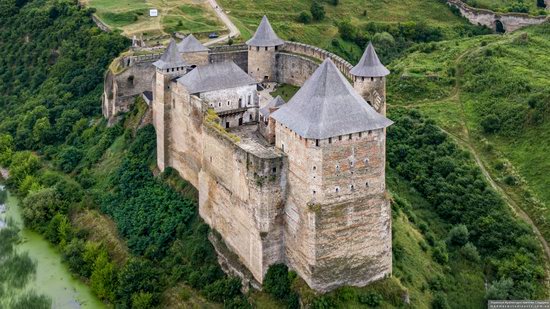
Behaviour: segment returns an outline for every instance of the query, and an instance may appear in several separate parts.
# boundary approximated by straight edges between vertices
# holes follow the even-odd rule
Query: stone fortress
[[[308,45],[280,40],[264,16],[254,36],[244,45],[206,48],[190,34],[179,44],[172,40],[162,56],[145,61],[133,58],[126,72],[107,75],[103,100],[103,114],[110,119],[129,109],[127,98],[143,93],[149,103],[157,138],[157,161],[160,171],[170,166],[199,190],[199,214],[215,232],[211,238],[225,270],[241,277],[252,286],[259,287],[270,265],[283,262],[294,270],[315,290],[325,292],[344,285],[361,286],[391,275],[392,267],[391,211],[385,187],[385,129],[393,123],[385,117],[385,76],[390,73],[380,62],[373,47],[369,44],[358,64],[353,66],[333,54]],[[283,83],[302,87],[287,103],[280,97],[272,99],[267,88]]]

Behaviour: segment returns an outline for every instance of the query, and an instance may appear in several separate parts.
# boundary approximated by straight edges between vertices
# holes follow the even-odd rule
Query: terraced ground
[[[218,19],[213,10],[206,1],[200,0],[123,0],[119,1],[105,0],[87,0],[86,4],[97,10],[96,14],[105,24],[114,29],[119,29],[128,37],[143,34],[145,38],[172,33],[176,31],[183,33],[195,33],[205,37],[208,32],[225,32],[225,27]],[[149,9],[159,9],[159,17],[149,17]]]

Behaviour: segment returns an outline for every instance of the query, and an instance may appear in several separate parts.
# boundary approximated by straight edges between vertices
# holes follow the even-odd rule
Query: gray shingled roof
[[[247,45],[264,47],[267,46],[274,46],[283,45],[284,41],[277,36],[269,22],[266,16],[264,15],[261,22],[252,38],[246,42]]]
[[[365,51],[357,65],[350,70],[350,73],[355,76],[370,77],[381,77],[390,74],[390,71],[381,63],[371,42],[370,41]]]
[[[190,34],[184,38],[177,46],[180,53],[202,52],[210,50],[206,47],[197,39],[191,34]]]
[[[188,65],[184,60],[180,53],[178,52],[177,45],[174,39],[171,39],[169,44],[163,55],[162,55],[160,59],[152,64],[159,69],[165,69],[179,67],[187,66]]]
[[[197,67],[190,72],[178,79],[178,82],[185,86],[190,93],[198,93],[232,88],[249,85],[255,85],[257,82],[232,61],[210,64]]]
[[[320,139],[384,128],[390,126],[393,122],[376,112],[353,88],[331,60],[327,58],[304,84],[288,103],[284,105],[270,116],[304,138]]]
[[[271,108],[278,108],[286,103],[285,102],[281,97],[282,96],[277,96],[277,97],[271,100],[267,105],[260,109],[259,110],[260,114],[265,117],[269,117]]]

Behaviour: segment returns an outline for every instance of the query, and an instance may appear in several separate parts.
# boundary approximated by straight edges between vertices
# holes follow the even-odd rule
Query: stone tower
[[[209,53],[209,49],[203,45],[200,41],[193,36],[193,34],[188,34],[178,45],[178,50],[182,55],[183,59],[192,67],[195,67],[201,65],[208,64]]]
[[[350,73],[353,75],[353,85],[356,91],[379,113],[386,116],[386,77],[390,72],[380,61],[372,44],[371,45],[370,41],[365,51],[357,65],[351,69]]]
[[[391,212],[385,189],[385,130],[392,122],[375,111],[353,88],[328,57],[287,104],[283,105],[271,115],[275,122],[275,146],[286,153],[288,160],[288,193],[284,211],[285,220],[284,235],[286,256],[290,266],[315,290],[327,291],[343,285],[362,286],[391,274],[392,263],[391,244]]]
[[[170,112],[173,102],[171,95],[170,86],[174,78],[184,75],[187,71],[188,66],[178,51],[176,43],[172,38],[166,50],[159,60],[153,63],[156,69],[155,76],[153,80],[153,122],[156,129],[157,139],[157,165],[162,172],[166,166],[168,153],[167,149],[169,137]]]
[[[248,73],[259,82],[275,81],[276,77],[276,52],[285,42],[277,36],[269,22],[266,16],[264,16],[253,37],[245,43],[248,45]]]

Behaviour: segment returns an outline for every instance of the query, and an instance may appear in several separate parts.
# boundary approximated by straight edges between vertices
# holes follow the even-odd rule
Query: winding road
[[[205,46],[208,46],[227,41],[230,38],[234,38],[240,35],[240,31],[223,10],[218,4],[215,0],[208,0],[208,2],[215,12],[218,17],[223,23],[227,28],[229,30],[229,34],[222,36],[204,43]]]

